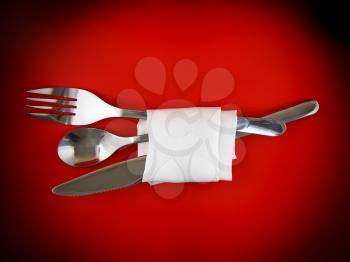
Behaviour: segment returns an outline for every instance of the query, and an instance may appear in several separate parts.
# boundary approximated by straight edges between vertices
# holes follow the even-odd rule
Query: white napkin
[[[236,111],[223,111],[219,108],[184,108],[180,109],[171,109],[147,110],[147,121],[141,119],[137,126],[138,134],[149,133],[149,143],[138,143],[138,156],[147,154],[145,170],[143,176],[143,182],[147,182],[153,185],[158,183],[167,182],[179,183],[180,182],[210,182],[222,180],[232,180],[232,161],[235,157],[234,149],[236,128],[237,120]]]

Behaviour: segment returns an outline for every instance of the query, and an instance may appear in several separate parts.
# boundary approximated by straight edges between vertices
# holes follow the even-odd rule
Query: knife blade
[[[92,172],[54,187],[52,190],[53,194],[68,196],[79,196],[92,194],[117,189],[119,189],[130,186],[141,181],[144,170],[145,164],[146,156],[136,158],[110,165],[101,169]]]
[[[145,166],[146,155],[114,164],[79,177],[59,185],[53,188],[52,191],[55,194],[65,196],[80,196],[93,194],[124,188],[141,182]],[[315,114],[319,110],[319,105],[317,101],[311,100],[265,116],[262,118],[271,119],[275,119],[287,123],[293,121]],[[237,132],[236,139],[247,136],[249,134]]]

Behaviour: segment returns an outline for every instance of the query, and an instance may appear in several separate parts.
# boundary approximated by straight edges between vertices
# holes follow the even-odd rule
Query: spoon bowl
[[[58,155],[62,161],[71,166],[76,167],[87,167],[101,162],[108,158],[116,151],[122,147],[135,143],[148,141],[148,135],[144,135],[132,137],[120,137],[103,130],[94,128],[80,128],[64,136],[59,143],[57,151]]]

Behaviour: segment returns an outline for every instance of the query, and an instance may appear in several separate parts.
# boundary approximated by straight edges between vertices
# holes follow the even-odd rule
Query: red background
[[[2,191],[5,208],[3,238],[7,256],[14,259],[35,259],[68,261],[77,260],[164,260],[168,261],[184,259],[255,261],[321,261],[342,261],[348,253],[348,164],[347,81],[345,77],[346,63],[342,50],[299,7],[258,4],[122,4],[80,5],[50,17],[52,10],[35,19],[23,12],[23,19],[13,24],[10,36],[10,62],[6,70],[6,86],[2,87],[3,125],[3,152]],[[199,106],[215,106],[230,103],[238,104],[246,116],[260,116],[309,99],[317,99],[321,110],[314,116],[288,125],[288,131],[282,137],[270,138],[253,136],[244,138],[246,153],[241,163],[234,167],[234,179],[232,183],[188,184],[180,196],[171,200],[162,199],[148,184],[142,184],[123,190],[83,197],[70,198],[52,195],[51,187],[95,169],[74,169],[63,164],[56,155],[57,144],[61,137],[75,128],[33,119],[25,116],[25,90],[45,86],[64,86],[81,87],[92,91],[109,103],[116,104],[117,95],[125,89],[134,89],[141,93],[148,108],[154,108],[169,100],[176,99],[188,100]],[[162,97],[140,88],[134,77],[134,67],[139,60],[147,56],[159,57],[166,66],[167,76],[166,92]],[[219,102],[200,103],[201,80],[208,70],[215,67],[225,67],[233,73],[236,83],[233,94]],[[193,59],[199,67],[199,78],[189,90],[181,92],[171,74],[174,63],[183,58]],[[127,135],[135,134],[135,126],[120,119],[120,124],[109,125],[112,131]],[[135,154],[135,147],[130,147],[115,155],[101,166],[125,159]],[[130,97],[130,108],[138,108],[138,104]],[[109,124],[107,120],[94,125],[102,128]],[[24,10],[32,11],[28,5]]]

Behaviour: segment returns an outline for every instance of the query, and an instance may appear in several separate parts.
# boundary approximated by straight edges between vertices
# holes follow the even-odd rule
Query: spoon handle
[[[131,138],[132,144],[137,143],[148,142],[149,140],[148,134],[142,134],[144,135],[140,135],[132,137]]]

